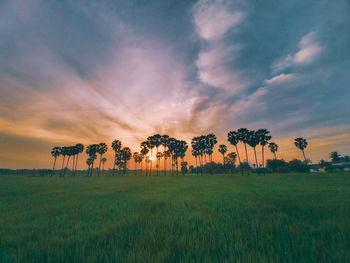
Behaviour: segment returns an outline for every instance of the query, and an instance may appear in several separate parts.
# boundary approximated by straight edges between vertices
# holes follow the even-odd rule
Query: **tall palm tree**
[[[153,143],[155,148],[156,146],[156,153],[157,165],[156,169],[157,167],[157,176],[159,176],[159,168],[160,158],[159,160],[157,156],[159,151],[159,146],[162,145],[162,136],[160,134],[156,134],[154,135],[153,136]]]
[[[254,151],[255,160],[256,164],[256,168],[260,167],[258,165],[258,164],[256,152],[256,147],[259,143],[260,142],[259,139],[259,134],[257,132],[253,131],[249,131],[248,141],[248,145],[252,147]]]
[[[98,148],[99,150],[99,145],[97,144],[91,144],[93,145],[89,145],[86,149],[86,155],[87,153],[92,160],[92,162],[90,170],[89,176],[92,176],[93,168],[94,164],[94,160],[97,158]]]
[[[240,140],[239,139],[239,135],[237,131],[229,131],[227,137],[228,135],[228,140],[231,145],[235,146],[239,162],[240,164],[241,162],[241,161],[237,145],[238,144]]]
[[[76,163],[75,164],[74,175],[76,175],[78,160],[79,154],[83,152],[84,148],[84,145],[80,144],[76,144],[75,146],[77,151]]]
[[[113,150],[115,153],[114,157],[113,170],[113,175],[114,177],[115,170],[116,160],[117,152],[119,152],[122,146],[122,144],[120,140],[113,140],[112,144],[111,146]]]
[[[138,152],[134,152],[133,154],[134,166],[134,172],[136,176],[137,166],[139,153]]]
[[[269,146],[270,151],[273,153],[274,157],[274,159],[277,159],[276,154],[276,153],[278,150],[278,145],[276,143],[272,142],[270,142],[268,148]]]
[[[162,135],[161,141],[164,148],[163,150],[164,154],[164,174],[166,177],[167,161],[167,149],[169,142],[169,138],[171,138],[167,135]]]
[[[90,169],[93,162],[93,160],[90,156],[88,159],[87,157],[86,163],[88,166],[88,171],[87,175],[88,177],[90,173]]]
[[[149,151],[149,149],[147,147],[147,143],[143,144],[141,142],[141,150],[140,152],[142,156],[141,163],[141,176],[142,174],[142,159],[144,159],[145,158]],[[147,175],[147,168],[148,164],[146,161],[146,177]]]
[[[125,173],[128,167],[128,162],[132,157],[132,153],[129,147],[124,147],[121,152],[122,160],[123,164],[123,168],[124,172]]]
[[[264,154],[264,148],[268,143],[271,139],[272,137],[269,135],[270,133],[271,132],[266,129],[260,129],[256,131],[257,135],[258,139],[259,137],[259,142],[262,147],[262,164],[263,168],[265,167]]]
[[[176,140],[175,146],[174,149],[174,155],[173,155],[175,160],[176,168],[176,173],[178,176],[178,158],[181,158],[183,162],[184,160],[185,154],[188,148],[187,142],[182,140]]]
[[[227,146],[223,144],[221,144],[220,146],[219,144],[218,152],[222,154],[223,158],[223,164],[225,164],[225,154],[227,151]]]
[[[55,169],[56,161],[57,157],[61,155],[61,147],[56,146],[55,148],[54,146],[51,152],[51,154],[54,158],[54,160],[53,169],[51,170],[55,171]]]
[[[104,168],[105,164],[107,160],[104,156],[101,161],[102,161],[103,168],[102,170],[102,174],[103,176]]]
[[[67,146],[66,153],[68,156],[68,158],[65,169],[64,170],[63,176],[65,176],[66,172],[68,168],[68,166],[71,156],[72,156],[76,153],[75,152],[74,146],[69,146],[68,148]]]
[[[238,132],[237,130],[239,140],[243,142],[245,149],[247,163],[248,161],[249,163],[247,148],[246,146],[248,142],[251,135],[250,131],[246,128],[240,128],[239,130],[238,128]]]
[[[152,172],[153,164],[152,159],[153,161],[153,149],[155,146],[155,141],[154,136],[150,136],[147,138],[148,148],[149,148],[151,152],[150,157],[150,165],[149,170],[150,168],[150,175]]]
[[[60,175],[61,177],[63,174],[63,170],[65,161],[65,157],[68,155],[68,151],[69,151],[68,147],[64,146],[62,147],[61,148],[61,154],[63,157],[61,170]]]
[[[176,158],[175,155],[175,149],[177,145],[177,140],[174,138],[169,138],[168,151],[169,151],[171,166],[171,174],[173,177],[173,171]]]
[[[103,154],[107,152],[108,149],[106,143],[100,143],[98,146],[97,154],[98,152],[100,155],[99,169],[98,176],[100,176],[101,166],[102,158]]]
[[[210,163],[211,161],[212,163],[212,159],[213,149],[214,147],[217,142],[217,139],[215,135],[211,133],[206,136],[206,152],[208,155]]]
[[[192,154],[195,158],[196,168],[196,172],[198,176],[198,164],[197,159],[199,155],[199,151],[193,148],[193,144],[192,146],[193,150],[192,148]]]
[[[306,163],[306,158],[305,154],[304,149],[307,148],[308,144],[307,140],[304,138],[300,137],[293,140],[295,141],[294,143],[297,148],[301,150],[303,154],[304,160]]]

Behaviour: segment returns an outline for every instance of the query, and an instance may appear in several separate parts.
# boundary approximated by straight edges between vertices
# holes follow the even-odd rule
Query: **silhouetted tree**
[[[113,169],[113,177],[115,172],[116,159],[117,153],[120,151],[122,144],[120,140],[115,140],[111,143],[113,144],[111,145],[114,152],[114,156]]]
[[[304,161],[306,162],[306,158],[305,154],[304,149],[307,148],[308,143],[306,139],[301,137],[297,138],[294,141],[295,146],[302,151],[303,157],[304,157]]]
[[[237,131],[231,131],[229,132],[228,133],[228,140],[231,145],[235,146],[236,151],[238,158],[240,164],[241,162],[241,161],[237,145],[239,143],[240,139],[239,135]]]
[[[101,165],[103,154],[107,152],[108,149],[106,143],[100,143],[98,146],[97,154],[98,152],[100,155],[99,169],[98,176],[100,176],[101,169]]]
[[[256,147],[259,143],[260,142],[259,133],[254,131],[249,131],[248,138],[248,142],[247,140],[248,145],[252,147],[254,151],[255,160],[256,164],[256,168],[259,168],[256,152]]]
[[[164,152],[163,150],[164,156],[164,174],[165,176],[167,172],[166,168],[167,170],[167,160],[169,156],[167,156],[168,154],[167,155],[167,150],[169,142],[169,138],[171,138],[167,135],[162,135],[161,141],[162,143],[163,148],[164,146]]]
[[[58,146],[54,147],[53,148],[51,152],[51,154],[54,158],[53,171],[55,171],[56,160],[59,155],[61,155],[61,147],[56,147]]]
[[[262,164],[263,168],[265,167],[264,154],[264,148],[268,143],[271,139],[272,138],[269,134],[271,133],[266,129],[260,129],[256,132],[256,136],[258,137],[260,145],[262,146]]]
[[[246,128],[240,128],[239,130],[238,128],[237,134],[238,132],[238,137],[241,142],[243,142],[245,148],[246,158],[247,162],[249,162],[247,148],[246,146],[249,141],[251,135],[250,131]]]
[[[87,153],[92,161],[91,167],[90,169],[90,173],[89,171],[88,176],[92,176],[92,173],[95,159],[97,158],[97,154],[99,149],[99,145],[97,144],[93,144],[89,145],[86,149],[86,155]]]
[[[273,153],[274,157],[274,159],[277,159],[276,154],[276,153],[278,150],[278,145],[276,143],[272,142],[270,142],[268,148],[269,146],[270,151]]]
[[[225,154],[227,151],[227,146],[223,144],[221,144],[220,146],[219,144],[218,152],[222,154],[223,158],[223,164],[225,164]]]
[[[330,155],[331,161],[334,163],[340,162],[341,160],[342,159],[340,154],[337,153],[339,152],[331,152]]]
[[[76,148],[76,152],[77,156],[75,162],[74,175],[76,175],[78,160],[79,154],[83,152],[84,150],[84,146],[81,144],[77,144],[75,146]]]

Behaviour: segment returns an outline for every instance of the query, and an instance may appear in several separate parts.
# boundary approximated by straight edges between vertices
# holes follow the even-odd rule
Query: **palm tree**
[[[208,155],[210,163],[211,161],[212,163],[212,157],[213,149],[216,143],[217,143],[217,139],[215,135],[211,133],[206,136],[206,152]]]
[[[68,146],[70,147],[66,147],[66,153],[68,156],[68,158],[65,169],[64,170],[63,176],[65,176],[66,172],[68,168],[68,166],[71,156],[72,156],[76,153],[75,152],[74,146]]]
[[[275,159],[277,159],[276,154],[276,153],[278,150],[278,145],[275,143],[274,142],[270,142],[268,147],[269,147],[270,150],[273,154]]]
[[[294,143],[296,147],[302,151],[305,163],[307,161],[306,158],[305,154],[304,149],[307,148],[308,144],[307,140],[304,138],[300,137],[293,140],[295,141]]]
[[[165,154],[161,152],[157,152],[156,156],[157,160],[157,170],[159,170],[160,163],[161,159],[164,155]],[[159,176],[159,173],[157,173],[157,176]]]
[[[222,154],[223,156],[223,164],[225,164],[225,154],[227,151],[227,146],[223,144],[221,144],[220,146],[219,144],[218,152]]]
[[[61,147],[56,146],[55,148],[54,146],[51,152],[51,154],[54,158],[53,171],[55,171],[56,160],[59,155],[61,155]]]
[[[166,150],[168,146],[169,142],[169,138],[171,138],[167,135],[162,135],[161,141],[164,148],[164,174],[166,177],[166,171],[167,165],[166,167],[167,161],[167,150]]]
[[[122,161],[122,165],[124,172],[125,173],[126,173],[128,161],[131,159],[132,155],[130,148],[126,147],[124,147],[121,152]]]
[[[89,176],[92,176],[93,167],[94,165],[94,161],[97,157],[96,154],[98,153],[99,145],[95,144],[91,144],[93,145],[89,145],[86,149],[86,154],[88,154],[90,158],[91,160],[92,158],[92,163],[91,165],[90,172]]]
[[[149,151],[149,149],[147,147],[147,143],[146,142],[142,143],[141,144],[141,152],[140,150],[142,158],[141,161],[141,176],[142,174],[142,159],[145,158]],[[148,163],[146,161],[146,177],[147,175],[147,167]]]
[[[159,151],[158,150],[159,146],[162,145],[162,136],[160,134],[156,134],[152,136],[153,138],[153,144],[155,148],[156,146],[156,150],[157,166],[156,164],[157,172],[157,176],[159,176],[159,166],[160,160],[157,156]]]
[[[239,130],[238,128],[238,132],[237,130],[239,140],[243,142],[244,144],[246,156],[246,161],[249,162],[247,150],[246,144],[248,143],[251,133],[250,132],[247,128],[246,128],[240,128]]]
[[[63,157],[61,171],[60,176],[64,175],[63,174],[63,170],[65,161],[65,158],[68,154],[68,149],[69,151],[68,147],[64,146],[62,147],[61,148],[61,154]]]
[[[103,168],[102,172],[102,176],[103,175],[105,163],[107,160],[104,156],[101,161],[102,161]]]
[[[78,160],[79,154],[83,152],[84,148],[85,147],[81,144],[77,144],[75,145],[77,152],[76,162],[75,164],[74,175],[76,175]]]
[[[151,152],[150,157],[150,165],[149,170],[150,168],[150,173],[151,175],[152,171],[153,166],[152,168],[153,162],[152,163],[153,155],[153,149],[155,145],[155,140],[153,136],[149,136],[147,139],[148,147],[149,148]]]
[[[195,158],[196,166],[196,172],[198,176],[198,167],[197,158],[199,155],[199,151],[195,149],[193,149],[192,150],[192,154]],[[193,148],[193,144],[192,147]]]
[[[259,140],[259,142],[262,147],[262,164],[263,168],[265,167],[264,156],[264,148],[268,143],[271,139],[272,137],[269,135],[270,133],[271,132],[266,129],[260,129],[256,132]]]
[[[174,149],[174,153],[173,157],[176,165],[176,173],[178,176],[178,158],[181,158],[183,163],[185,155],[185,154],[188,148],[186,141],[180,140],[174,140],[176,141]]]
[[[90,168],[93,162],[93,160],[90,156],[88,159],[87,157],[86,163],[88,166],[88,172],[87,176],[89,176],[90,172]]]
[[[115,170],[116,160],[117,152],[119,152],[121,148],[122,144],[120,140],[113,140],[113,141],[111,146],[114,152],[115,152],[113,166],[113,175],[114,177]]]
[[[228,134],[228,141],[229,141],[231,145],[235,146],[239,162],[240,164],[241,162],[241,161],[239,153],[237,146],[237,145],[239,142],[239,135],[237,131],[230,131]]]
[[[259,143],[260,142],[259,140],[259,136],[258,132],[253,131],[249,131],[248,142],[247,142],[250,147],[251,145],[252,149],[253,147],[254,153],[256,164],[256,168],[260,167],[258,165],[258,164],[256,152],[256,147]]]
[[[137,166],[139,153],[138,152],[134,152],[133,154],[134,166],[134,172],[136,176],[136,174]]]
[[[98,176],[100,176],[101,166],[102,158],[103,154],[107,152],[108,149],[106,144],[105,143],[101,143],[98,145],[98,149],[97,151],[100,155],[99,169]]]

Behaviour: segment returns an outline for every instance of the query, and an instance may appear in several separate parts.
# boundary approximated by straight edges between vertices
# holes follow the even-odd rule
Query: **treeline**
[[[132,152],[129,147],[123,147],[121,140],[114,140],[110,146],[114,152],[113,167],[113,174],[124,174],[128,169],[128,163],[133,158],[135,166],[134,170],[145,168],[145,176],[150,175],[155,165],[156,175],[160,175],[160,167],[163,159],[163,175],[172,174],[170,175],[178,174],[179,170],[183,173],[188,170],[188,163],[184,160],[188,147],[187,141],[179,140],[166,135],[156,134],[148,137],[140,145],[140,152]],[[269,149],[277,160],[278,145],[271,141],[272,137],[267,129],[250,130],[246,128],[241,128],[237,130],[228,132],[227,137],[227,141],[234,147],[234,151],[228,152],[228,146],[224,144],[219,144],[218,151],[222,156],[222,163],[223,167],[236,167],[238,157],[238,166],[242,167],[242,164],[246,164],[251,168],[265,168],[265,146]],[[205,166],[212,162],[212,158],[217,140],[216,136],[212,133],[195,137],[191,141],[191,153],[195,158],[195,163],[196,171],[205,172]],[[74,146],[67,146],[61,147],[57,146],[52,149],[51,154],[54,158],[53,171],[55,171],[57,157],[62,156],[62,162],[60,175],[64,177],[71,163],[71,175],[76,175],[78,161],[79,155],[84,151],[84,147],[81,143]],[[98,158],[98,168],[97,175],[101,175],[101,165],[103,174],[105,164],[107,160],[104,156],[108,149],[107,144],[103,142],[98,144],[92,144],[87,146],[85,151],[88,156],[86,163],[88,167],[88,176],[91,176],[94,169],[95,162]],[[301,150],[305,163],[307,160],[304,151],[308,144],[305,138],[296,138],[294,141],[295,146]],[[254,164],[250,164],[249,160],[247,147],[252,147],[254,154]],[[245,152],[245,160],[242,156],[238,149],[239,142],[243,144]],[[256,147],[261,147],[261,155],[260,166],[256,151]],[[155,151],[155,158],[152,156]]]

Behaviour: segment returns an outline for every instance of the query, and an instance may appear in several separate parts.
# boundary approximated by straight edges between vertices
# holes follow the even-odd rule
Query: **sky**
[[[350,155],[350,1],[303,0],[283,1],[261,0],[198,0],[194,1],[168,0],[93,1],[77,0],[0,0],[0,168],[48,168],[52,166],[51,147],[56,146],[105,142],[110,146],[113,139],[118,139],[135,151],[140,151],[139,143],[155,133],[166,134],[190,142],[192,137],[213,132],[218,136],[218,144],[227,144],[230,152],[235,149],[227,143],[227,132],[242,127],[253,129],[266,128],[270,130],[274,141],[279,144],[278,157],[288,160],[303,157],[293,144],[293,138],[304,137],[310,142],[305,154],[314,162],[327,158],[331,150]],[[107,168],[112,166],[111,148],[107,155]],[[214,160],[222,158],[215,147]],[[85,155],[79,166],[84,169]],[[186,158],[191,161],[189,148]],[[267,152],[267,158],[273,157]]]

